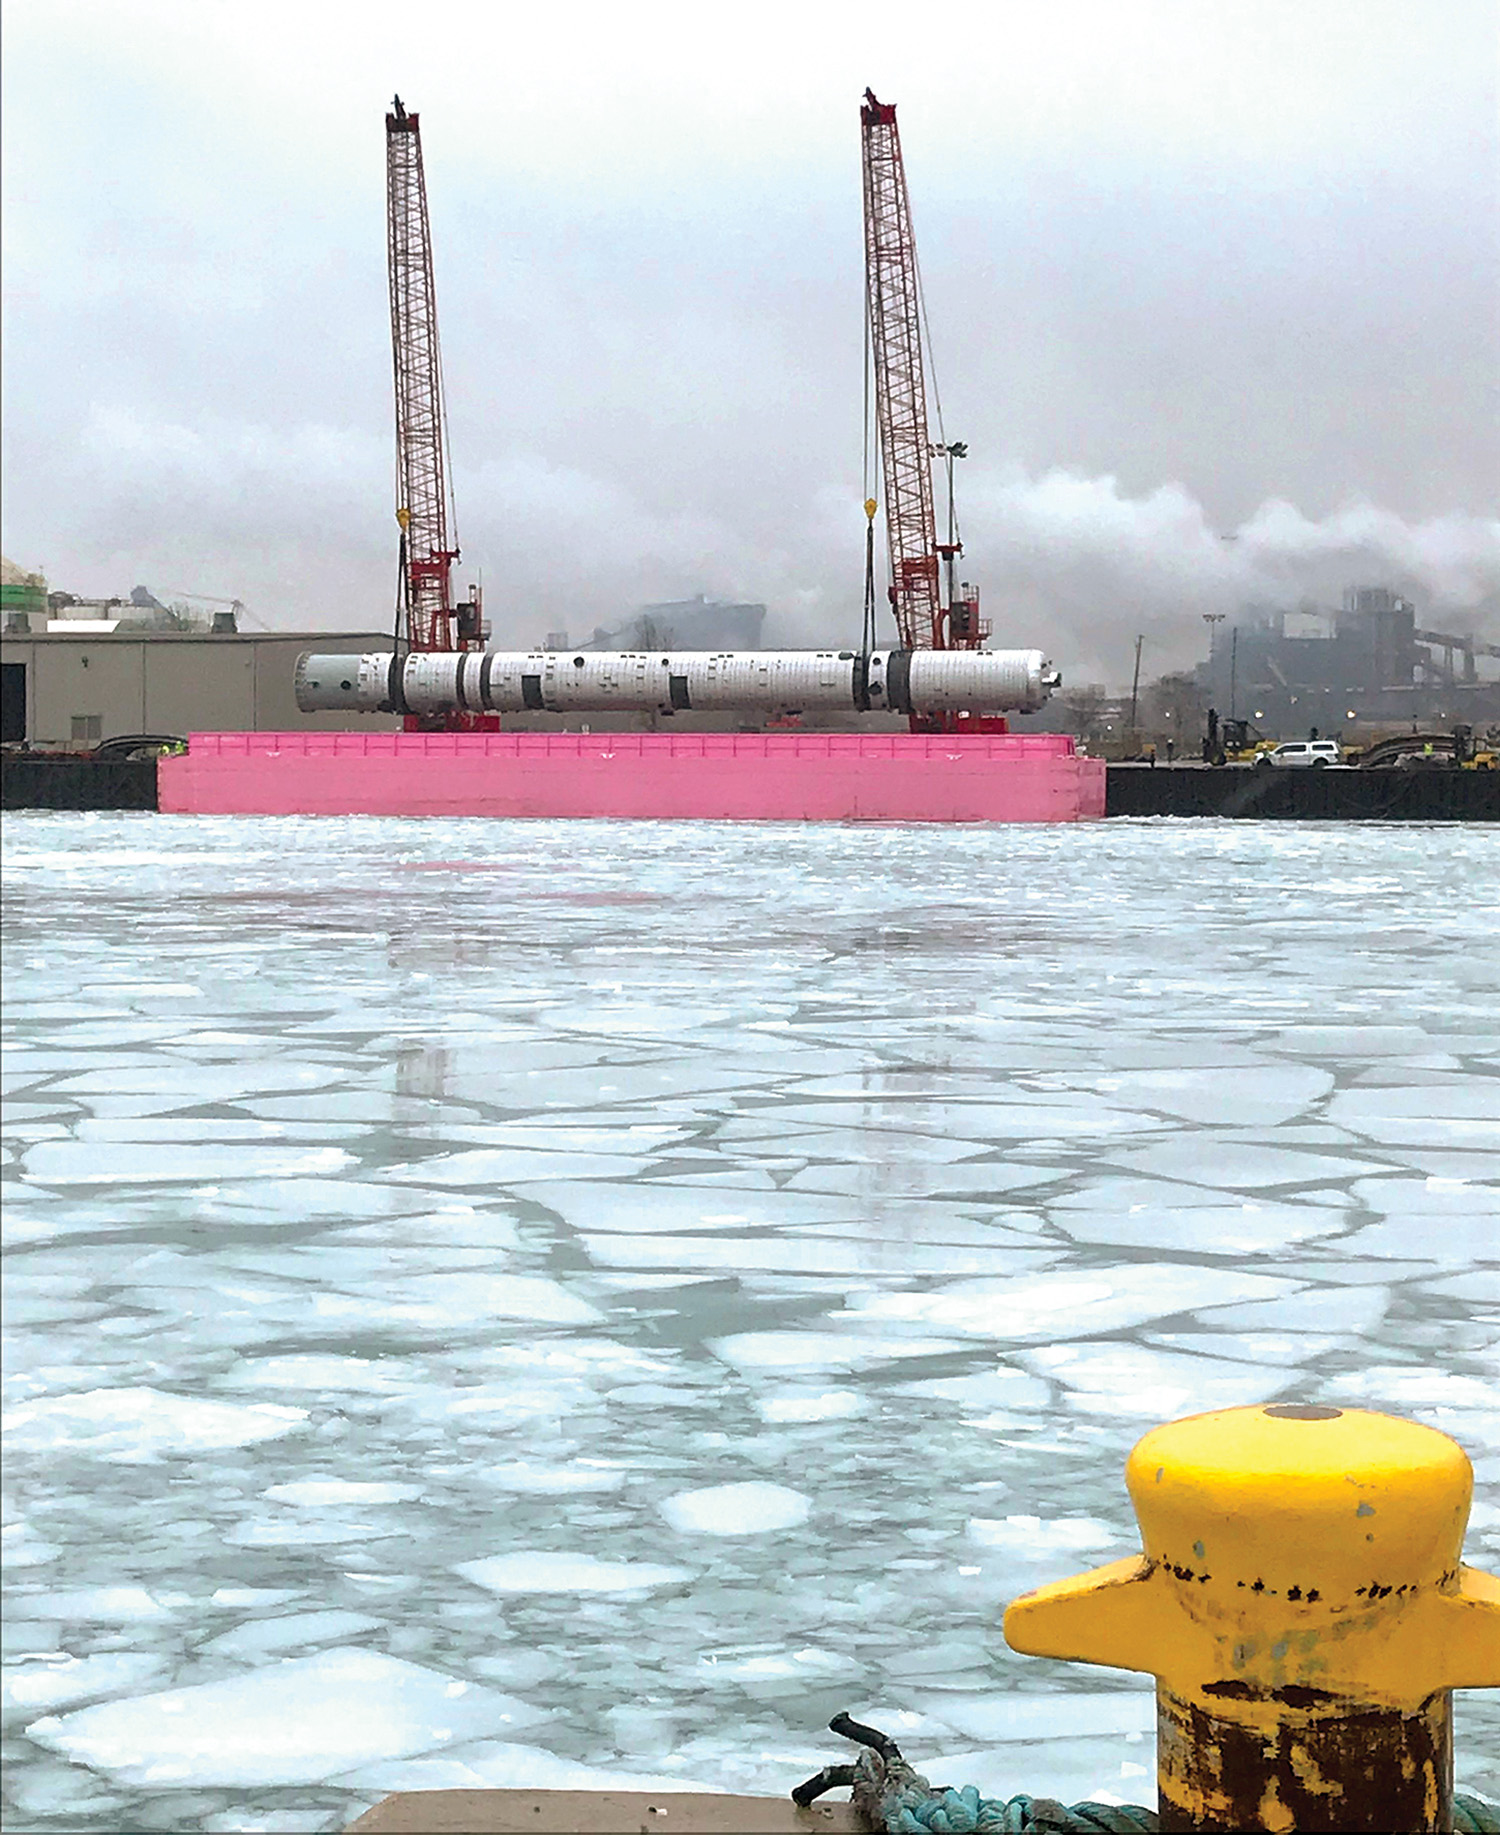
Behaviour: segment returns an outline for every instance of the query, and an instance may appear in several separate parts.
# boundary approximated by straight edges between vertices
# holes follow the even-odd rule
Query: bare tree
[[[1208,703],[1193,675],[1184,672],[1163,675],[1149,686],[1142,697],[1142,731],[1159,744],[1172,739],[1180,756],[1195,753],[1201,744]]]
[[[1107,712],[1109,700],[1105,686],[1098,684],[1083,684],[1069,691],[1064,697],[1063,706],[1073,732],[1083,743],[1098,744],[1105,737]]]

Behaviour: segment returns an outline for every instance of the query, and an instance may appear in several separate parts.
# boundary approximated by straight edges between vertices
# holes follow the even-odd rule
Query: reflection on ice
[[[833,1757],[823,1723],[839,1706],[894,1728],[923,1768],[1000,1793],[1149,1798],[1151,1695],[1117,1675],[1017,1659],[996,1630],[1010,1595],[1138,1546],[1119,1473],[1138,1432],[1171,1414],[1288,1394],[1406,1412],[1455,1434],[1477,1458],[1474,1558],[1497,1564],[1500,1466],[1495,1153],[1500,1063],[1491,1015],[1461,994],[1495,953],[1496,856],[1476,830],[1123,823],[1074,832],[240,821],[60,815],[13,818],[5,832],[8,976],[5,1773],[9,1820],[41,1830],[335,1828],[389,1788],[786,1788]],[[1459,1699],[1459,1783],[1500,1795],[1500,1711],[1483,1696]],[[1358,885],[1360,949],[1328,915],[1329,888]]]

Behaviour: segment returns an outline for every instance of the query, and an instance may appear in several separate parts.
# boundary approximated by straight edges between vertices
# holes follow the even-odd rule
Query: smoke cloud
[[[397,570],[383,203],[383,113],[396,89],[423,119],[465,584],[481,576],[497,643],[612,624],[638,605],[702,594],[768,605],[768,642],[845,645],[858,639],[863,579],[860,187],[857,104],[866,84],[898,105],[946,409],[971,453],[958,482],[967,565],[999,641],[1045,647],[1072,681],[1125,681],[1138,633],[1156,671],[1203,655],[1203,616],[1252,604],[1336,603],[1350,585],[1390,584],[1439,627],[1500,635],[1497,253],[1497,87],[1493,0],[1059,0],[992,19],[944,17],[915,38],[900,0],[870,0],[854,33],[839,12],[774,0],[746,13],[660,0],[543,9],[431,0],[419,35],[395,0],[207,8],[190,0],[12,0],[5,13],[5,554],[79,595],[200,592],[241,598],[259,625],[329,631],[389,629]]]
[[[1251,604],[1337,604],[1348,585],[1382,583],[1412,596],[1431,623],[1484,632],[1500,615],[1500,518],[1455,514],[1412,520],[1368,502],[1350,502],[1319,518],[1274,498],[1230,528],[1216,527],[1203,504],[1179,481],[1132,495],[1115,476],[1090,477],[1059,468],[1034,476],[977,469],[959,483],[966,560],[1000,644],[1042,645],[1073,680],[1121,681],[1137,634],[1146,635],[1155,672],[1192,663],[1204,651],[1203,613],[1233,614]],[[291,437],[268,426],[150,422],[122,409],[94,409],[82,433],[71,485],[89,520],[75,539],[95,546],[96,565],[137,573],[155,588],[233,592],[249,603],[252,622],[273,628],[384,629],[394,595],[395,535],[371,509],[391,492],[389,441],[333,426],[303,425]],[[805,515],[731,521],[703,507],[663,507],[625,479],[519,452],[458,472],[468,576],[483,573],[497,643],[528,644],[559,628],[581,637],[641,603],[694,596],[766,602],[768,643],[843,646],[858,640],[864,518],[855,486],[820,485]],[[200,547],[237,552],[234,580],[178,577],[194,570],[175,530],[150,528],[160,503],[172,501]],[[258,505],[258,539],[244,550],[245,504]]]
[[[1290,609],[1304,603],[1336,606],[1349,585],[1386,584],[1412,597],[1427,618],[1473,630],[1491,628],[1500,609],[1500,519],[1454,514],[1413,521],[1369,503],[1350,502],[1317,519],[1285,501],[1270,499],[1233,528],[1215,528],[1203,505],[1179,482],[1131,497],[1114,477],[1086,477],[1057,469],[1039,477],[979,478],[966,493],[965,538],[989,617],[1008,636],[1014,623],[1042,627],[1047,645],[1073,678],[1119,683],[1135,634],[1147,635],[1156,672],[1196,660],[1206,649],[1202,614],[1234,614],[1257,602]]]

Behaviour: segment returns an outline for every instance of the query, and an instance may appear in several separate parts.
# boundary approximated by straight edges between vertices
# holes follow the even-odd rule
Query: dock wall
[[[1110,765],[1104,812],[1111,816],[1219,817],[1291,820],[1500,821],[1500,773],[1450,770],[1296,771]],[[175,788],[159,806],[157,768],[153,761],[97,760],[84,756],[31,756],[6,754],[0,764],[0,801],[5,809],[146,810],[181,807]],[[1101,813],[1084,799],[1098,800],[1103,766],[1092,760],[1077,760],[1081,815]],[[523,734],[497,737],[533,741],[583,737],[610,741],[618,764],[621,748],[650,735],[583,735]],[[893,815],[878,819],[1053,819],[1057,817],[931,816],[921,818]],[[444,764],[423,769],[445,784],[452,778],[452,753]],[[745,740],[759,735],[680,735],[675,743],[704,738]],[[590,807],[544,813],[623,814],[621,810]],[[801,734],[790,737],[805,745],[809,739],[849,739],[849,735]],[[415,736],[426,745],[450,745],[448,736]],[[854,735],[865,740],[907,739],[906,735]]]
[[[1500,772],[1452,769],[1305,769],[1228,767],[1113,765],[1108,768],[1107,813],[1111,816],[1154,816],[1324,820],[1500,821]]]

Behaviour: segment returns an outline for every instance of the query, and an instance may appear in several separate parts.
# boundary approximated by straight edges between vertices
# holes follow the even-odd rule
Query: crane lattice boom
[[[956,583],[953,563],[962,550],[953,513],[953,460],[967,454],[962,442],[930,443],[926,396],[931,353],[925,349],[923,306],[907,184],[894,105],[882,104],[868,88],[861,108],[867,305],[890,559],[890,598],[902,643],[909,649],[978,648],[989,631],[979,618],[977,593]],[[932,469],[934,456],[947,460],[949,528],[946,542],[937,540]],[[946,566],[946,595],[940,569]]]
[[[891,599],[903,646],[912,649],[941,647],[941,617],[933,487],[922,345],[921,306],[909,200],[894,105],[882,105],[868,89],[861,111],[868,306],[891,569]]]
[[[430,234],[418,115],[405,110],[398,96],[386,118],[389,277],[394,365],[399,500],[397,514],[402,529],[406,641],[413,651],[444,651],[480,647],[478,607],[454,607],[451,570],[460,553],[451,536],[441,370]]]

